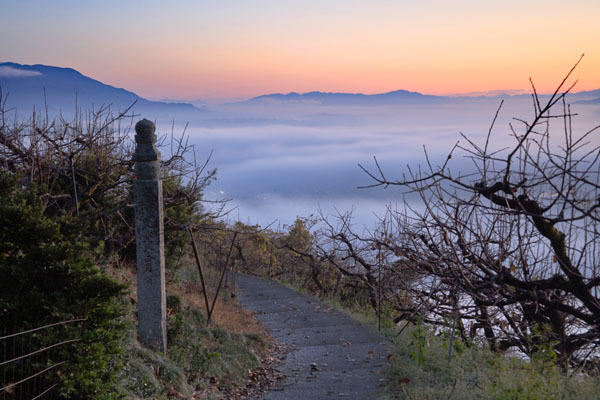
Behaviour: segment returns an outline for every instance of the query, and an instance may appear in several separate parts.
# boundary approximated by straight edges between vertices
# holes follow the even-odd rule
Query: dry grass
[[[225,330],[231,333],[244,334],[258,334],[263,336],[267,336],[267,332],[264,327],[251,312],[243,308],[235,298],[231,298],[228,292],[221,292],[217,299],[211,319],[211,325]],[[167,285],[167,292],[175,294],[181,297],[184,304],[191,307],[201,309],[206,315],[206,308],[204,299],[201,288],[195,285],[183,284],[172,284]],[[207,291],[210,304],[214,298],[215,288],[209,286]],[[211,280],[208,283],[210,286]]]
[[[265,328],[251,312],[243,308],[232,293],[231,289],[223,285],[216,302],[209,326],[199,327],[207,334],[192,340],[197,340],[208,350],[207,354],[218,353],[219,358],[215,360],[222,372],[213,371],[211,366],[194,378],[196,383],[189,382],[194,388],[202,387],[201,391],[196,391],[194,398],[219,399],[233,399],[252,398],[259,395],[264,389],[273,385],[283,377],[275,368],[280,356],[285,350],[272,339]],[[174,271],[167,271],[167,294],[179,297],[183,309],[198,309],[206,317],[206,306],[197,268],[191,259]],[[130,370],[126,375],[125,387],[133,393],[144,393],[145,383],[153,379],[133,368],[138,365],[153,365],[159,362],[164,362],[164,368],[184,371],[189,367],[187,357],[183,361],[178,357],[177,348],[183,346],[177,338],[173,345],[174,352],[162,361],[159,355],[153,356],[146,350],[131,351]],[[133,305],[129,309],[129,318],[135,323],[135,311],[137,307],[137,274],[135,265],[120,265],[107,266],[106,271],[113,279],[129,284],[124,300]],[[209,305],[213,301],[220,276],[219,271],[204,267]],[[230,360],[236,360],[243,364],[250,362],[251,354],[258,358],[260,365],[247,366],[243,371],[251,371],[243,376],[239,376],[238,369]],[[165,392],[173,391],[172,382],[161,376],[166,381],[153,389],[152,396]],[[219,331],[226,332],[225,339],[215,340]],[[173,310],[168,310],[170,321],[174,321]],[[230,339],[239,334],[243,340]],[[185,385],[180,387],[175,385],[183,394]],[[145,367],[139,367],[139,371],[145,371]],[[140,358],[140,351],[145,357]]]
[[[251,312],[243,308],[237,300],[231,296],[230,291],[226,288],[221,290],[215,305],[211,320],[211,325],[225,330],[231,333],[244,334],[256,334],[268,337],[267,331],[264,327]],[[206,315],[206,307],[201,285],[197,284],[198,274],[195,265],[188,265],[180,267],[192,274],[186,279],[169,282],[166,287],[167,293],[176,294],[181,298],[184,305],[193,308],[198,308]],[[114,279],[128,284],[127,299],[134,305],[137,301],[137,279],[135,265],[117,267],[109,266],[106,272]],[[213,301],[219,277],[217,271],[207,268],[206,273],[207,292],[210,305]]]

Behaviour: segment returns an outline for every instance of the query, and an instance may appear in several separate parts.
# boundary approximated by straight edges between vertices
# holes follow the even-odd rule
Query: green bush
[[[54,322],[82,318],[87,318],[83,325],[65,326],[42,332],[41,345],[47,345],[69,338],[81,338],[81,341],[60,347],[58,351],[50,353],[51,357],[48,363],[69,360],[73,363],[60,374],[62,383],[60,390],[66,398],[113,398],[117,396],[109,385],[119,364],[120,345],[126,328],[120,317],[124,311],[119,299],[124,287],[103,274],[95,264],[93,251],[81,233],[86,217],[55,216],[51,218],[46,215],[44,204],[44,193],[30,185],[26,185],[15,175],[0,171],[0,277],[0,325],[8,331],[19,331]]]

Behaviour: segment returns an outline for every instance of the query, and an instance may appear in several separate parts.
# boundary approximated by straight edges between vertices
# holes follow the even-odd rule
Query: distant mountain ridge
[[[501,99],[525,97],[530,97],[532,93],[521,93],[517,90],[499,90],[451,95],[432,95],[400,89],[388,92],[373,94],[313,91],[304,93],[295,92],[266,94],[253,97],[249,99],[225,104],[232,105],[270,103],[303,103],[319,105],[376,105],[413,104],[417,105],[434,104],[442,104],[454,102],[467,102],[480,100]],[[569,93],[569,101],[575,103],[600,104],[600,89],[586,91],[575,92]],[[540,93],[541,98],[550,95]]]
[[[432,95],[428,95],[404,90],[396,90],[390,92],[375,94],[332,92],[327,92],[315,91],[304,93],[291,92],[286,94],[279,93],[269,94],[254,97],[247,100],[229,104],[260,103],[266,103],[270,102],[287,103],[293,102],[318,104],[327,105],[379,105],[409,103],[416,104],[439,104],[451,101],[448,97]]]
[[[135,103],[134,108],[135,112],[155,112],[159,113],[201,111],[196,107],[187,103],[168,103],[148,100],[130,91],[109,85],[84,75],[74,69],[37,64],[33,65],[24,65],[11,62],[0,63],[0,88],[7,108],[14,108],[26,114],[31,112],[32,108],[43,109],[47,103],[50,112],[72,113],[76,106],[85,110],[110,105],[113,111],[123,110]]]
[[[230,105],[257,104],[285,104],[300,103],[320,105],[332,105],[365,106],[414,104],[418,105],[431,105],[461,102],[469,102],[481,100],[490,100],[517,97],[529,97],[531,94],[514,94],[500,93],[496,95],[479,95],[475,96],[461,95],[450,96],[430,95],[404,90],[397,90],[388,92],[376,94],[332,92],[313,91],[305,93],[291,92],[286,94],[280,93],[269,94],[253,97],[247,100],[226,104]],[[570,94],[570,101],[581,103],[600,103],[600,89],[589,91],[584,91]],[[540,94],[542,98],[547,94]]]
[[[600,89],[595,89],[597,90],[585,91],[584,91],[576,93],[577,99],[579,99],[574,102],[576,104],[600,104]]]
[[[85,110],[110,105],[113,111],[123,110],[135,103],[133,112],[172,117],[205,114],[209,113],[207,104],[198,99],[190,103],[176,100],[154,101],[146,99],[128,90],[112,86],[86,76],[74,69],[39,64],[25,65],[12,62],[0,63],[0,88],[2,92],[2,100],[7,108],[14,108],[26,115],[34,108],[43,110],[47,103],[50,113],[72,113],[76,107]],[[246,100],[225,104],[225,106],[290,104],[353,106],[406,105],[432,105],[493,99],[527,95],[515,95],[501,94],[494,96],[442,96],[425,94],[404,90],[395,90],[386,93],[372,94],[315,91],[304,93],[291,92],[286,94],[278,93],[260,95]],[[600,104],[600,89],[572,94],[569,101],[582,104]]]

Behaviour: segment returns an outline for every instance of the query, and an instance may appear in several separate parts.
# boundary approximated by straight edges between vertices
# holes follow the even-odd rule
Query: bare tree
[[[49,215],[69,215],[81,213],[88,220],[82,233],[103,242],[108,252],[130,248],[133,240],[133,222],[132,199],[129,188],[134,177],[132,155],[134,147],[131,135],[135,115],[131,114],[131,107],[114,114],[107,105],[84,113],[77,110],[72,120],[67,120],[60,115],[53,119],[48,118],[48,113],[36,113],[28,120],[17,120],[10,110],[5,109],[0,90],[0,172],[14,174],[20,177],[24,185],[34,185],[43,192],[44,208]],[[184,132],[178,137],[171,132],[171,136],[161,135],[159,146],[168,154],[163,161],[164,202],[166,215],[167,247],[174,251],[178,244],[187,243],[187,237],[179,228],[182,222],[191,219],[199,220],[208,216],[200,205],[205,187],[214,179],[215,171],[207,168],[208,160],[198,165],[193,146],[189,144]]]
[[[600,343],[599,253],[600,247],[598,207],[600,203],[600,149],[592,136],[598,130],[598,126],[582,134],[573,133],[571,121],[574,116],[565,98],[572,88],[566,84],[578,62],[550,96],[539,96],[532,81],[533,117],[531,121],[516,119],[509,125],[515,145],[493,152],[491,136],[501,104],[483,144],[479,145],[463,135],[466,145],[456,144],[441,166],[435,168],[427,158],[427,171],[411,172],[401,179],[388,179],[377,163],[374,171],[362,168],[374,181],[373,186],[398,185],[418,194],[424,207],[422,211],[413,210],[409,215],[393,213],[396,223],[389,231],[395,240],[381,241],[381,245],[395,252],[398,261],[420,275],[419,283],[409,288],[417,300],[418,307],[432,322],[444,323],[444,318],[455,312],[460,313],[459,328],[463,338],[474,338],[482,333],[493,349],[517,348],[529,355],[543,350],[556,354],[564,365],[590,366],[588,355],[595,351]],[[462,173],[451,170],[451,159],[462,154],[473,161],[473,172]],[[558,124],[561,132],[555,137]]]

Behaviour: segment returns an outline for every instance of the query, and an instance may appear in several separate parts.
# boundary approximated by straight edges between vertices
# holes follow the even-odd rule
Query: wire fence
[[[20,400],[25,399],[51,399],[57,397],[55,388],[59,384],[60,376],[69,360],[66,346],[80,341],[85,325],[86,318],[82,318],[53,323],[30,329],[20,330],[13,328],[13,332],[9,332],[9,328],[0,328],[0,373],[0,399]]]

